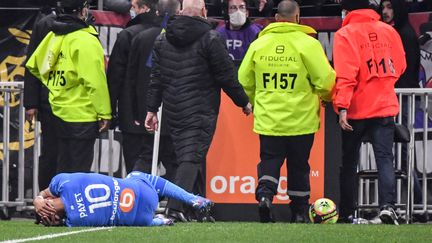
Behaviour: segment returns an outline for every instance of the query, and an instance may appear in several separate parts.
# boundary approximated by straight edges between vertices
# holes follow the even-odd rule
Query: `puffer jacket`
[[[177,156],[179,162],[189,161],[195,162],[204,160],[214,134],[220,103],[220,92],[222,88],[238,107],[243,107],[247,105],[248,99],[237,79],[236,71],[233,63],[227,51],[224,41],[217,32],[211,29],[211,25],[205,20],[198,17],[176,16],[168,21],[167,30],[156,39],[153,56],[153,64],[147,102],[147,110],[155,113],[163,100]]]

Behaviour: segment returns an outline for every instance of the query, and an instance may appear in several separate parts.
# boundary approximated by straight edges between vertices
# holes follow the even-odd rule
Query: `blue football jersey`
[[[121,179],[94,173],[62,173],[54,177],[51,182],[49,188],[53,195],[62,199],[65,209],[67,226],[110,226],[114,225],[123,226],[146,226],[151,225],[154,214],[157,207],[158,199],[157,193],[149,181],[138,173],[134,176],[129,176],[125,179]]]

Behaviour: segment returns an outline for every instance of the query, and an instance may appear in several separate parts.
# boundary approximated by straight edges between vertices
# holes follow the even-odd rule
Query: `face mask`
[[[235,12],[230,14],[229,15],[230,24],[234,26],[242,26],[246,21],[246,13],[243,12],[239,10]]]
[[[131,9],[130,11],[130,15],[131,19],[135,18],[136,16],[137,15],[135,11]]]
[[[346,10],[342,10],[341,12],[341,16],[342,20],[344,20],[346,16],[347,12]]]

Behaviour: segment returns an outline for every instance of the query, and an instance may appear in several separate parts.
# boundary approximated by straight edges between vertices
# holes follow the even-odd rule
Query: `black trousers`
[[[166,170],[166,174],[162,177],[170,181],[174,181],[175,176],[178,165],[177,163],[172,141],[170,137],[165,135],[160,137],[159,149],[158,160],[159,163],[162,163]],[[152,167],[153,150],[154,140],[154,135],[150,134],[145,134],[142,138],[142,149],[141,154],[137,157],[140,157],[135,162],[133,168],[134,171],[139,171],[147,173],[151,173]]]
[[[310,182],[309,177],[310,171],[310,167],[308,162],[314,139],[314,134],[306,134],[308,135],[290,136],[272,136],[260,135],[260,155],[261,161],[258,165],[257,171],[259,180],[256,192],[256,198],[259,202],[260,197],[266,197],[272,200],[274,195],[276,195],[279,182],[280,172],[281,167],[286,159],[286,163],[288,174],[288,189],[287,193],[291,201],[291,207],[307,207],[310,194]]]
[[[57,140],[56,129],[52,129],[55,125],[55,118],[51,110],[47,109],[40,109],[39,111],[38,118],[41,124],[42,135],[41,136],[41,153],[39,157],[39,172],[38,177],[39,189],[40,191],[48,188],[52,178],[57,174],[58,154],[58,144]]]
[[[122,144],[123,156],[125,161],[127,174],[133,171],[135,163],[139,160],[139,156],[147,151],[153,151],[153,142],[149,140],[151,140],[150,135],[133,133],[123,132],[122,130]]]
[[[57,173],[70,172],[90,172],[90,171],[94,156],[94,146],[96,139],[99,134],[98,129],[98,122],[66,122],[56,117],[55,120],[55,125],[58,147],[58,156]]]
[[[204,175],[205,169],[205,161],[200,163],[190,162],[181,162],[177,168],[174,181],[175,183],[187,191],[191,192],[198,195],[205,195],[205,173]],[[184,211],[183,204],[182,202],[172,199],[170,199],[167,204],[167,208],[172,209],[178,211]]]
[[[66,173],[83,172],[90,172],[90,171],[94,156],[94,146],[96,138],[91,139],[64,138],[59,139],[58,143],[59,153],[59,162],[57,170],[58,173],[68,172]]]

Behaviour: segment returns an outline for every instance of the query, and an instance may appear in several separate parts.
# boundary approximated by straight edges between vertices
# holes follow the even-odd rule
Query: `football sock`
[[[180,187],[161,177],[143,173],[145,176],[155,188],[159,196],[163,197],[165,196],[169,198],[172,198],[192,206],[194,200],[196,199],[196,196],[186,191]]]
[[[160,226],[164,225],[164,223],[163,219],[159,218],[153,218],[151,226]]]

